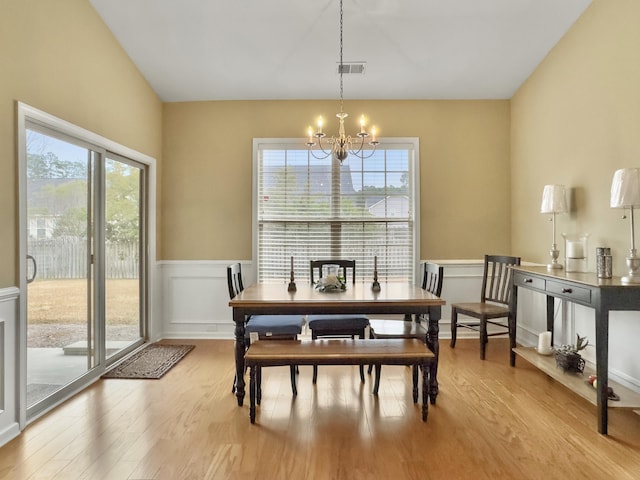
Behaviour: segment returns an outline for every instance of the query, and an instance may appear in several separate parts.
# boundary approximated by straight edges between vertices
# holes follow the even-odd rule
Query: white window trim
[[[412,145],[414,157],[413,161],[415,216],[413,235],[413,256],[415,260],[413,276],[416,284],[421,282],[421,273],[418,268],[420,260],[420,221],[421,217],[420,210],[420,174],[419,137],[391,137],[387,138],[380,138],[380,145],[386,148],[391,148],[395,145]],[[258,240],[258,212],[256,207],[258,203],[258,153],[261,145],[300,145],[300,149],[306,149],[306,139],[300,138],[253,138],[252,161],[252,251],[253,279],[257,278]]]

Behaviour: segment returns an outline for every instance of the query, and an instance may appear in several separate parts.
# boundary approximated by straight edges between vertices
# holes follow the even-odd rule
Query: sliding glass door
[[[96,378],[106,366],[143,342],[146,328],[146,250],[146,204],[147,166],[49,127],[27,121],[25,131],[24,189],[26,254],[26,311],[23,317],[26,324],[26,420],[37,415],[74,390]]]

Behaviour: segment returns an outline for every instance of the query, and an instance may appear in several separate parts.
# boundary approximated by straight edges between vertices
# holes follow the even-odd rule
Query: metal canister
[[[596,265],[597,277],[605,279],[612,278],[612,260],[611,249],[608,247],[596,247]]]

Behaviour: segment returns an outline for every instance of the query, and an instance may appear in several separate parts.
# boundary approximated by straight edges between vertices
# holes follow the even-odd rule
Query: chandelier
[[[345,134],[344,120],[349,116],[343,109],[343,1],[340,0],[340,34],[339,55],[340,61],[339,65],[340,105],[340,111],[335,115],[339,120],[339,128],[337,137],[333,136],[325,142],[324,146],[322,142],[326,135],[323,131],[323,120],[320,116],[317,123],[317,130],[314,134],[312,127],[308,127],[308,139],[307,144],[309,151],[314,158],[319,159],[324,159],[332,155],[342,164],[349,154],[356,155],[363,159],[372,156],[379,142],[376,137],[376,130],[374,125],[371,129],[371,139],[367,142],[369,146],[373,147],[368,155],[364,155],[365,140],[370,137],[365,128],[365,119],[363,114],[360,120],[360,132],[353,137]],[[314,149],[317,143],[318,149]]]

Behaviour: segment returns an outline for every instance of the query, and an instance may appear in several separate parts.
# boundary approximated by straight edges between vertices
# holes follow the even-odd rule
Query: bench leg
[[[257,371],[259,367],[252,365],[250,369],[250,384],[249,388],[250,392],[250,406],[249,411],[250,417],[250,421],[253,425],[255,423],[256,403],[256,391],[257,387],[256,382]]]
[[[313,374],[312,383],[315,385],[317,381],[318,368],[317,365],[313,365]]]
[[[359,369],[360,373],[361,383],[365,383],[364,369],[364,365],[362,364],[360,364]]]
[[[426,423],[428,415],[429,395],[428,394],[430,370],[426,364],[422,364],[422,410],[422,420]]]
[[[413,392],[413,400],[414,404],[418,403],[418,372],[419,368],[418,364],[416,364],[412,366],[412,370]]]

